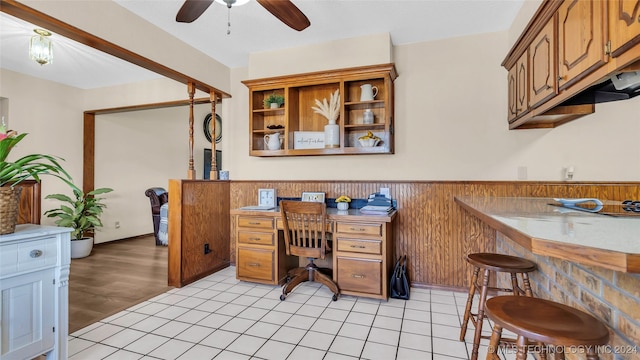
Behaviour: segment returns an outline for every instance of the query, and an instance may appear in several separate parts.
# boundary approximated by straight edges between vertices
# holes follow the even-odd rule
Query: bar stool
[[[469,321],[473,323],[475,327],[474,339],[471,360],[477,360],[478,356],[480,341],[483,338],[488,339],[488,336],[482,336],[482,330],[484,315],[485,304],[489,290],[495,290],[503,292],[510,292],[517,296],[524,295],[529,297],[533,296],[528,275],[528,273],[537,270],[537,265],[531,261],[523,258],[495,253],[474,253],[466,255],[466,261],[471,264],[474,268],[465,309],[464,318],[460,333],[460,341],[464,341]],[[491,272],[511,273],[512,288],[498,288],[489,286]],[[480,292],[477,314],[471,312],[473,300],[476,291]],[[523,288],[519,287],[517,274],[521,274],[523,284]],[[482,277],[482,282],[478,283],[480,269],[484,270]]]
[[[598,360],[597,346],[606,345],[609,339],[609,332],[604,323],[592,316],[582,311],[566,305],[544,299],[528,297],[498,296],[487,300],[485,310],[488,318],[494,322],[487,359],[499,359],[496,354],[503,328],[511,331],[517,335],[516,345],[517,353],[516,360],[526,360],[528,350],[527,339],[549,345],[554,345],[556,359],[564,359],[564,347],[582,347],[587,354],[587,360]]]

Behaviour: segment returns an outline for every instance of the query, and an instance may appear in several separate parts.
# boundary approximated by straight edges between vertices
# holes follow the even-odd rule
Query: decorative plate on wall
[[[213,141],[212,140],[212,121],[211,123],[212,116],[210,112],[204,119],[203,124],[203,130],[206,137],[209,142]],[[215,142],[218,143],[221,141],[222,133],[222,119],[217,113],[215,116]]]

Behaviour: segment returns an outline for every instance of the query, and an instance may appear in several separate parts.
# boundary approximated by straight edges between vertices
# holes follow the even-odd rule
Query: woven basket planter
[[[0,189],[0,235],[13,233],[18,219],[18,211],[22,187],[18,186],[14,187],[6,186],[2,186]]]

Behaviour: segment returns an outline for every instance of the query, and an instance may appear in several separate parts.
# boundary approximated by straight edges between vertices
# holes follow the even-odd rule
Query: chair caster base
[[[334,301],[337,301],[338,299],[338,294],[334,294],[332,297],[333,302]]]
[[[283,301],[286,299],[286,296],[283,294],[280,295],[280,300]]]

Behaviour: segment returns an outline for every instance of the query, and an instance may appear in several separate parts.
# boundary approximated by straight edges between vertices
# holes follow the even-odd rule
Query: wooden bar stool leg
[[[526,296],[533,297],[533,295],[530,282],[528,275],[528,273],[524,272],[523,274],[522,272],[523,284]]]
[[[468,296],[465,309],[463,322],[460,333],[460,341],[464,341],[464,336],[465,338],[469,320],[470,322],[471,311],[473,300],[475,293],[476,282],[477,282],[479,271],[480,269],[476,267],[474,270],[469,289]]]
[[[498,325],[494,325],[487,354],[486,360],[501,360],[497,354],[502,332],[502,328]]]
[[[476,321],[475,326],[475,330],[473,348],[471,358],[471,360],[477,360],[479,351],[479,347],[481,339],[483,321],[485,304],[487,296],[489,284],[490,274],[490,269],[484,269],[483,276],[481,288],[481,292],[478,307],[478,312]]]
[[[513,292],[513,296],[514,294],[516,296],[521,295],[520,292],[518,283],[517,274],[515,273],[510,273],[512,285]]]
[[[586,359],[589,360],[598,360],[599,358],[599,356],[596,351],[591,345],[587,350],[587,354]]]
[[[520,335],[518,335],[516,343],[517,350],[516,359],[519,360],[526,360],[527,358],[527,341],[525,337]]]

